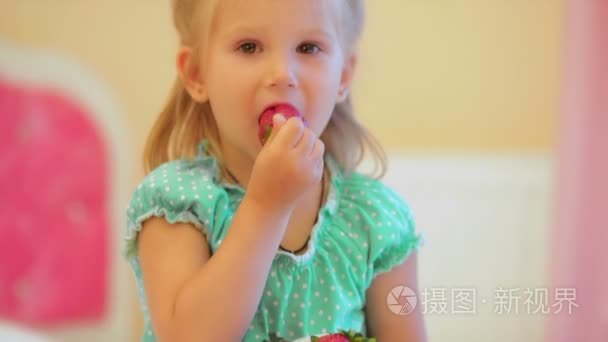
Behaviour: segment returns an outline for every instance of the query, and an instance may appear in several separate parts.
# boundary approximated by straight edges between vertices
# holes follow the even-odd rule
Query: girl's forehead
[[[279,29],[288,27],[292,28],[317,29],[324,31],[337,29],[340,7],[338,3],[345,0],[219,0],[214,16],[214,30],[225,32],[241,28],[246,29]]]

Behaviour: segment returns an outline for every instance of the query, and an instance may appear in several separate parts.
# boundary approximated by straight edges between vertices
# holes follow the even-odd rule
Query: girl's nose
[[[276,54],[276,55],[268,60],[268,78],[267,85],[271,87],[280,88],[295,88],[298,84],[296,75],[297,63],[294,57],[287,53]]]

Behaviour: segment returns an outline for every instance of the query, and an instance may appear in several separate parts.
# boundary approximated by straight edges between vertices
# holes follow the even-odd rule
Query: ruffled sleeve
[[[127,209],[127,216],[124,253],[129,258],[137,255],[137,234],[141,231],[143,222],[153,216],[164,217],[169,223],[189,223],[200,230],[212,247],[221,237],[221,229],[213,229],[223,224],[227,212],[229,201],[225,191],[213,182],[213,169],[206,168],[203,160],[179,160],[166,163],[154,170],[142,180],[133,194]]]
[[[415,222],[410,208],[400,195],[380,181],[372,179],[362,175],[355,175],[350,177],[350,186],[349,192],[358,196],[351,196],[357,204],[359,215],[364,223],[364,232],[367,236],[369,243],[367,251],[367,266],[366,281],[368,287],[377,275],[389,271],[396,266],[402,264],[411,253],[419,248],[423,242],[422,235],[416,232]]]

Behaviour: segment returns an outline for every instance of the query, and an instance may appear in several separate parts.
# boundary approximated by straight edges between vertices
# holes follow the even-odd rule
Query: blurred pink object
[[[568,0],[566,9],[565,56],[562,106],[559,136],[560,140],[558,162],[556,224],[551,259],[552,265],[551,284],[553,288],[575,288],[575,305],[569,314],[567,306],[560,313],[549,316],[547,328],[546,341],[569,341],[603,342],[608,341],[608,93],[608,0]]]
[[[4,79],[0,73],[0,200],[0,320],[11,320],[30,325],[44,325],[102,318],[106,309],[109,229],[107,203],[108,165],[102,138],[98,133],[87,110],[53,88],[36,86],[27,82]]]

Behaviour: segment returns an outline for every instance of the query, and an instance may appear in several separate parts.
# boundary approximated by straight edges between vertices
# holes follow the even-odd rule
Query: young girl
[[[366,150],[371,151],[383,174],[384,162],[382,151],[353,115],[349,92],[357,60],[356,45],[362,29],[364,0],[173,0],[173,15],[181,44],[176,58],[179,75],[170,98],[152,130],[144,153],[147,175],[135,191],[128,208],[127,255],[135,273],[145,321],[144,341],[264,341],[276,336],[289,340],[347,330],[358,331],[384,342],[425,340],[425,331],[420,305],[407,315],[393,312],[387,301],[393,288],[406,286],[418,293],[415,251],[420,243],[409,209],[400,197],[379,181],[354,171]],[[272,116],[273,124],[269,139],[262,145],[258,135],[261,114]]]

